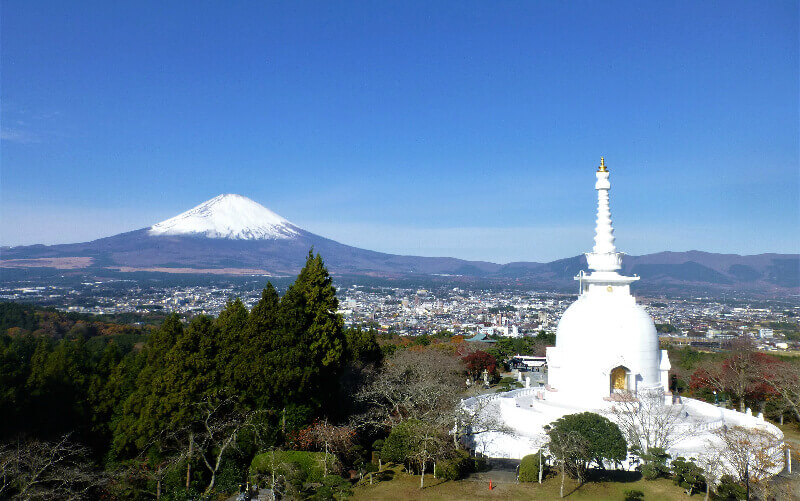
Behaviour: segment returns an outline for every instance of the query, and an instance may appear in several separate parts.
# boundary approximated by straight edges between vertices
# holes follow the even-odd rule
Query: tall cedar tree
[[[272,284],[267,285],[258,304],[249,312],[239,299],[229,302],[216,320],[206,316],[195,317],[185,329],[176,315],[168,317],[160,329],[154,332],[142,357],[147,359],[136,378],[135,389],[126,397],[113,418],[114,440],[113,454],[118,457],[128,455],[144,447],[161,432],[194,427],[198,421],[199,403],[234,398],[238,408],[280,411],[287,423],[304,424],[325,405],[335,399],[338,379],[346,359],[343,320],[336,312],[338,304],[331,278],[320,256],[309,253],[305,266],[281,300]],[[130,388],[130,377],[112,372],[114,383],[109,392]]]
[[[121,406],[118,416],[113,421],[114,434],[112,446],[113,455],[125,455],[141,448],[159,431],[167,429],[165,423],[159,422],[156,412],[160,407],[157,401],[156,384],[167,367],[167,355],[184,333],[184,327],[178,315],[172,314],[167,317],[161,327],[152,332],[143,352],[137,361],[143,365],[136,377],[135,390],[128,394]],[[124,379],[123,375],[116,374],[117,379]]]
[[[66,431],[78,431],[82,436],[86,432],[89,409],[85,398],[89,375],[89,360],[86,344],[82,337],[75,340],[62,339],[53,349],[50,339],[40,339],[31,360],[31,370],[26,386],[30,393],[32,405],[29,416],[31,429],[40,430],[45,435],[62,433]]]
[[[298,404],[305,404],[317,410],[331,399],[335,392],[337,377],[345,360],[345,342],[342,317],[337,314],[338,302],[331,278],[319,254],[315,255],[310,251],[305,265],[294,284],[289,287],[280,304],[279,328],[284,345],[288,351],[282,361],[285,365],[283,370],[289,370],[295,385],[287,389],[286,396]]]
[[[228,395],[236,395],[242,397],[245,389],[242,384],[248,376],[243,368],[242,355],[246,340],[246,330],[249,318],[249,312],[238,297],[233,301],[228,301],[225,308],[221,311],[215,322],[216,329],[219,336],[219,349],[216,359],[216,367],[219,372],[220,382],[223,391]]]
[[[212,319],[207,316],[199,316],[194,318],[165,357],[166,367],[155,380],[154,387],[157,399],[148,410],[152,412],[155,419],[159,422],[178,427],[192,424],[200,413],[197,404],[225,389],[221,387],[219,370],[216,361],[219,350],[219,335]]]
[[[268,408],[278,402],[279,389],[285,387],[288,383],[285,376],[285,370],[281,370],[280,359],[280,351],[286,349],[281,340],[277,329],[280,303],[280,298],[274,286],[269,281],[262,292],[261,298],[251,311],[244,329],[240,355],[235,365],[234,375],[238,388],[241,388],[247,403],[256,408]]]

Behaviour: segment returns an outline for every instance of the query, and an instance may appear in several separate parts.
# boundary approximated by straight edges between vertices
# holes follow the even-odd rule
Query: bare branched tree
[[[73,500],[90,499],[94,491],[106,484],[106,477],[94,469],[89,459],[89,452],[87,448],[71,441],[68,434],[53,442],[30,440],[19,440],[15,443],[0,445],[0,495],[3,499],[40,500],[60,499],[69,501]]]
[[[16,458],[15,448],[10,444],[0,444],[0,499],[6,499],[13,486],[12,482],[16,479],[19,473],[18,470],[19,465]]]
[[[324,475],[328,476],[329,454],[342,454],[346,452],[353,443],[355,436],[355,432],[351,427],[345,426],[338,426],[330,424],[327,419],[320,421],[316,421],[311,427],[309,431],[312,439],[325,453],[324,464]]]
[[[717,454],[705,454],[696,459],[696,463],[703,471],[704,477],[705,477],[706,489],[704,501],[708,501],[709,499],[712,486],[716,486],[725,472],[723,464]]]
[[[562,433],[551,436],[548,448],[552,456],[556,461],[559,466],[561,474],[560,497],[564,498],[564,490],[565,478],[567,473],[574,474],[582,485],[584,482],[584,470],[580,458],[587,456],[588,445],[583,437],[579,433],[574,432]]]
[[[665,451],[685,438],[690,432],[688,428],[680,426],[681,415],[683,411],[683,405],[666,405],[663,392],[642,392],[635,396],[629,393],[621,395],[620,401],[614,403],[611,413],[612,418],[619,426],[632,450],[636,450],[640,454],[646,454],[653,448],[659,448]]]
[[[409,439],[410,460],[418,466],[420,471],[420,489],[424,488],[424,479],[427,465],[432,462],[435,462],[452,450],[452,446],[448,447],[450,441],[443,430],[429,423],[415,420],[415,424],[412,428]]]
[[[758,376],[769,387],[778,395],[785,410],[790,410],[799,422],[800,420],[800,367],[797,363],[781,362],[764,366]]]
[[[453,437],[454,445],[458,446],[459,443],[465,442],[469,445],[477,435],[493,432],[502,433],[511,433],[513,430],[504,422],[496,401],[485,398],[474,398],[470,407],[461,406],[457,409],[455,419],[455,427],[453,431]]]
[[[237,434],[246,427],[258,431],[254,424],[255,412],[241,410],[236,408],[232,399],[217,400],[208,399],[197,404],[200,409],[201,420],[199,430],[193,433],[193,439],[197,446],[198,454],[211,475],[210,481],[205,491],[207,493],[211,492],[215,485],[216,479],[224,454],[237,447]]]
[[[464,370],[462,362],[452,356],[434,349],[419,351],[407,349],[398,352],[385,361],[383,369],[375,374],[371,381],[356,394],[356,400],[366,407],[366,411],[357,419],[358,425],[387,429],[407,420],[412,419],[431,421],[447,421],[447,426],[452,426],[452,414],[456,408],[463,385],[462,377]]]
[[[715,431],[716,436],[721,440],[710,444],[710,449],[718,456],[725,467],[734,472],[736,477],[746,487],[748,500],[753,487],[761,490],[767,488],[766,480],[774,474],[776,469],[782,464],[784,451],[781,439],[766,430],[749,428],[738,426],[729,427],[725,426]]]

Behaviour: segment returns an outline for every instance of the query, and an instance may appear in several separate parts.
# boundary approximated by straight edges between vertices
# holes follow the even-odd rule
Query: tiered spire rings
[[[591,253],[586,254],[589,268],[597,272],[615,272],[621,268],[622,253],[618,253],[615,244],[615,240],[611,217],[609,194],[610,186],[610,173],[602,156],[601,162],[596,173],[597,180],[595,186],[598,193],[598,203],[595,235],[594,240],[595,244]]]

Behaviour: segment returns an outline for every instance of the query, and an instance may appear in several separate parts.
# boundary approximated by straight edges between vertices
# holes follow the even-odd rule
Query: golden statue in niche
[[[623,367],[617,367],[611,371],[611,376],[612,386],[614,390],[619,390],[623,391],[627,390],[627,370]]]

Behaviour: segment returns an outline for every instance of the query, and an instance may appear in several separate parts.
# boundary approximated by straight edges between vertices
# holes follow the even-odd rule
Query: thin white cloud
[[[0,140],[13,143],[26,144],[38,143],[42,140],[36,135],[27,131],[19,129],[4,128],[0,130]]]

